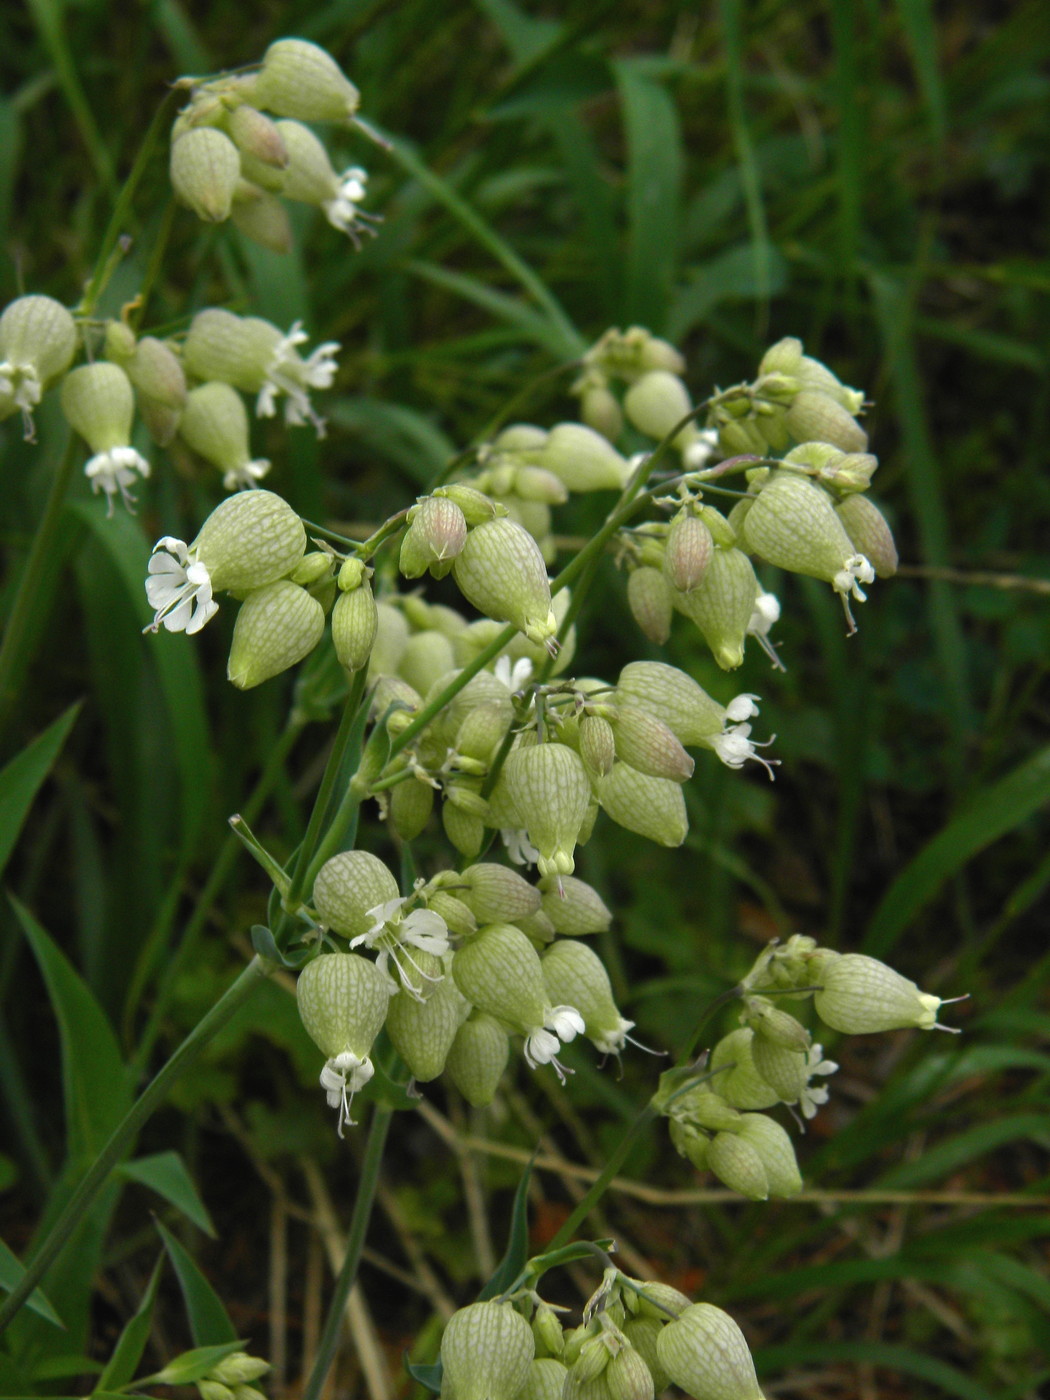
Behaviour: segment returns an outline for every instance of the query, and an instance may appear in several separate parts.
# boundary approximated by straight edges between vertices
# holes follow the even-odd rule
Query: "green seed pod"
[[[740,1329],[728,1314],[710,1304],[693,1304],[661,1331],[657,1341],[658,1358],[673,1382],[696,1400],[763,1400],[748,1347]]]
[[[763,997],[748,997],[745,1001],[745,1008],[741,1018],[756,1034],[759,1038],[769,1040],[775,1045],[797,1052],[807,1053],[812,1041],[811,1033],[794,1017]]]
[[[601,806],[616,823],[661,845],[675,847],[682,845],[688,830],[688,821],[680,785],[670,780],[642,774],[625,763],[617,761],[610,774],[598,782],[598,796]]]
[[[503,783],[513,805],[519,812],[530,841],[539,851],[538,869],[541,876],[571,874],[574,868],[573,851],[590,805],[591,789],[586,770],[579,756],[565,745],[553,742],[516,748],[508,757],[502,773]]]
[[[214,590],[242,593],[262,587],[290,573],[306,551],[306,532],[300,518],[280,496],[263,489],[240,493],[221,503],[206,520],[191,549],[208,570]]]
[[[459,482],[437,488],[433,493],[437,497],[446,497],[456,503],[462,511],[469,527],[480,525],[491,521],[503,513],[503,509],[496,504],[490,497],[474,487]]]
[[[767,1178],[770,1196],[788,1198],[797,1194],[803,1185],[791,1139],[780,1124],[763,1114],[750,1113],[742,1115],[737,1135],[758,1153]]]
[[[803,355],[792,374],[808,389],[817,390],[831,398],[845,409],[851,415],[857,415],[864,403],[863,392],[843,385],[836,375],[821,362],[811,357]]]
[[[389,793],[389,816],[394,829],[401,840],[407,842],[414,840],[425,829],[433,809],[434,799],[434,789],[429,783],[413,778],[394,786]]]
[[[225,129],[242,155],[282,171],[288,165],[288,153],[279,131],[273,121],[254,107],[247,104],[240,104],[227,113],[224,124]]]
[[[599,957],[585,944],[572,940],[562,940],[553,943],[542,956],[541,961],[545,985],[551,1002],[573,1005],[583,1016],[586,1036],[602,1054],[619,1054],[623,1049],[627,1033],[636,1023],[623,1018],[615,1004],[608,975]]]
[[[277,115],[307,122],[342,122],[351,120],[359,107],[360,97],[357,89],[326,50],[306,40],[290,38],[277,40],[269,46],[252,88],[252,100]]]
[[[248,414],[243,401],[235,389],[225,382],[217,381],[204,384],[189,392],[179,424],[179,433],[188,446],[224,473],[223,482],[227,489],[232,490],[240,486],[249,486],[269,471],[270,463],[265,459],[252,460],[250,454]]]
[[[535,466],[519,466],[514,469],[512,494],[527,504],[540,504],[550,506],[563,504],[568,500],[569,494],[567,489],[560,479],[551,472]]]
[[[369,1081],[375,1070],[369,1057],[373,1042],[383,1025],[395,984],[369,960],[354,953],[318,955],[300,974],[297,985],[297,998],[300,1015],[308,1033],[328,1060],[320,1078],[331,1107],[339,1107],[339,1136],[345,1122],[353,1122],[349,1112],[353,1093]]]
[[[614,736],[617,757],[641,773],[679,783],[685,782],[693,775],[694,763],[670,727],[662,720],[640,707],[625,704],[618,705],[611,726]]]
[[[533,462],[551,472],[572,492],[586,492],[598,490],[622,490],[631,472],[631,465],[600,433],[581,424],[563,423],[552,429],[541,449],[532,454]]]
[[[378,611],[369,581],[363,579],[358,587],[348,592],[341,592],[332,611],[332,638],[339,663],[350,671],[357,671],[368,665],[376,638],[378,626]]]
[[[815,980],[822,984],[814,998],[816,1013],[829,1027],[850,1034],[868,1034],[906,1028],[932,1029],[937,1026],[937,1012],[943,1001],[934,995],[921,992],[917,985],[882,962],[862,954],[835,955],[823,951],[814,962]]]
[[[629,575],[627,582],[627,598],[632,615],[645,636],[658,645],[664,645],[670,636],[673,608],[671,591],[661,569],[645,566],[634,569]]]
[[[468,714],[459,727],[455,739],[456,754],[483,764],[486,771],[491,760],[506,735],[509,725],[503,704],[499,702],[488,702],[478,706]]]
[[[284,578],[249,593],[238,611],[228,660],[227,677],[234,685],[243,690],[250,689],[295,665],[316,647],[324,633],[324,611],[322,605],[301,587]]]
[[[727,1186],[752,1200],[766,1200],[769,1196],[769,1182],[761,1157],[754,1147],[736,1133],[723,1131],[716,1134],[709,1145],[706,1162],[707,1168]]]
[[[604,1375],[606,1394],[613,1400],[652,1400],[655,1394],[653,1377],[645,1361],[636,1349],[629,1345],[623,1347],[611,1358]]]
[[[462,550],[467,538],[467,522],[460,507],[447,497],[432,496],[423,499],[409,514],[409,526],[402,541],[399,559],[399,571],[408,578],[419,578],[429,569],[438,577],[443,577],[451,566],[451,562]]]
[[[693,406],[686,386],[677,375],[666,370],[656,369],[645,373],[630,386],[625,394],[623,408],[628,419],[639,431],[657,440],[663,440],[681,420],[692,411]],[[697,435],[696,423],[690,422],[675,437],[672,445],[679,450],[687,446]]]
[[[787,337],[773,344],[765,353],[760,361],[759,370],[760,377],[776,373],[787,375],[797,375],[803,359],[803,342],[795,337]]]
[[[469,866],[456,881],[465,887],[458,892],[458,896],[474,914],[479,924],[500,923],[517,923],[519,919],[535,913],[541,908],[541,896],[539,891],[515,871],[506,866],[487,862]]]
[[[202,1378],[197,1384],[198,1392],[202,1400],[235,1400],[234,1391],[223,1383],[206,1378]]]
[[[385,1024],[391,1042],[415,1079],[421,1083],[431,1082],[442,1072],[455,1035],[470,1009],[450,976],[442,976],[422,1002],[402,989],[391,1000]],[[414,949],[413,959],[420,968],[429,955]],[[430,972],[429,962],[423,970]]]
[[[579,749],[581,757],[589,773],[597,777],[603,777],[611,771],[616,755],[616,739],[613,727],[606,717],[595,715],[584,715],[579,724]]]
[[[731,1032],[717,1043],[711,1054],[708,1067],[714,1076],[711,1081],[717,1093],[734,1107],[743,1110],[760,1110],[772,1107],[780,1101],[779,1095],[758,1072],[752,1057],[754,1034],[747,1026]]]
[[[491,1104],[507,1063],[510,1048],[508,1034],[495,1018],[483,1012],[474,1012],[458,1029],[446,1060],[446,1071],[459,1091],[473,1107],[480,1108]]]
[[[620,405],[615,396],[605,384],[593,384],[584,389],[580,398],[580,417],[586,426],[599,433],[612,445],[619,439],[623,431],[623,415]]]
[[[296,120],[281,120],[275,124],[288,152],[289,161],[284,173],[281,189],[284,198],[320,207],[337,197],[339,182],[324,146],[311,130]]]
[[[516,1400],[561,1400],[568,1370],[562,1362],[552,1357],[535,1358],[531,1363],[524,1387],[519,1394]],[[545,1314],[552,1317],[553,1313]]]
[[[201,380],[217,380],[249,393],[257,393],[262,389],[275,352],[283,336],[277,327],[259,317],[240,317],[221,308],[209,308],[195,315],[183,346],[183,362],[188,373]]]
[[[661,1394],[670,1383],[670,1377],[659,1362],[656,1349],[658,1337],[667,1314],[662,1314],[659,1321],[653,1316],[640,1315],[627,1319],[622,1329],[631,1345],[643,1359],[652,1377],[655,1393]]]
[[[230,214],[231,223],[243,234],[254,242],[271,251],[282,255],[290,252],[293,245],[293,233],[286,209],[277,197],[256,184],[242,179],[236,188]]]
[[[669,1136],[677,1152],[700,1171],[706,1170],[708,1152],[711,1139],[706,1133],[694,1125],[678,1118],[673,1117],[668,1120]]]
[[[714,550],[700,586],[689,593],[675,596],[675,605],[699,627],[721,670],[735,669],[742,663],[745,641],[759,587],[750,561],[740,549],[719,547]]]
[[[871,563],[877,577],[884,578],[892,577],[897,571],[899,561],[896,547],[891,530],[880,510],[867,496],[855,493],[849,496],[834,509],[857,555],[862,555]]]
[[[721,733],[725,722],[726,709],[714,700],[687,674],[675,667],[660,662],[632,662],[623,668],[618,679],[615,694],[615,703],[638,708],[663,721],[683,745],[696,746]]]
[[[479,1302],[458,1310],[449,1321],[442,1338],[440,1355],[444,1371],[442,1393],[449,1400],[515,1400],[525,1385],[535,1353],[535,1345],[529,1324],[509,1303]]]
[[[827,492],[802,476],[778,472],[762,489],[753,503],[744,523],[744,537],[748,547],[776,566],[831,582],[844,569],[856,551]]]
[[[705,1082],[675,1100],[670,1109],[670,1114],[709,1132],[737,1131],[742,1120],[742,1114],[734,1108],[718,1093],[713,1091],[709,1083]]]
[[[113,363],[97,362],[71,371],[63,381],[61,395],[62,412],[72,428],[87,441],[94,453],[100,454],[129,443],[134,411],[134,394],[129,378],[123,369]]]
[[[382,861],[367,851],[353,850],[337,854],[327,861],[318,874],[313,891],[313,904],[324,925],[347,938],[353,938],[369,931],[375,922],[368,911],[397,899],[400,893],[396,879]]]
[[[167,446],[175,436],[187,397],[186,379],[180,361],[168,345],[154,337],[144,337],[137,344],[132,355],[123,365],[135,389],[140,413],[151,435],[159,445]]]
[[[608,930],[612,921],[612,914],[596,891],[588,884],[572,876],[563,876],[560,880],[552,878],[543,881],[542,908],[551,921],[556,933],[562,936],[583,936]]]
[[[468,859],[474,859],[480,852],[486,836],[485,824],[480,817],[463,809],[447,799],[442,806],[442,821],[445,834],[457,851]]]
[[[559,1358],[563,1355],[565,1347],[564,1331],[557,1312],[551,1307],[541,1302],[537,1306],[531,1321],[532,1329],[537,1349],[538,1358]],[[561,1363],[561,1379],[568,1369]],[[552,1400],[558,1400],[556,1395]]]
[[[205,222],[222,222],[229,217],[236,188],[241,176],[241,162],[237,148],[227,135],[213,127],[200,126],[192,129],[177,137],[172,144],[170,159],[170,179],[177,198]]]
[[[750,1043],[752,1062],[757,1072],[777,1093],[783,1102],[791,1104],[798,1102],[808,1082],[807,1057],[805,1053],[786,1048],[756,1033]]]
[[[710,562],[714,546],[710,529],[703,519],[683,509],[672,520],[663,557],[663,573],[671,587],[680,592],[689,592],[700,585]]]
[[[544,911],[540,910],[531,915],[520,916],[516,924],[526,935],[540,952],[555,940],[555,931],[552,923]]]
[[[557,630],[557,621],[551,607],[550,586],[545,564],[536,543],[523,527],[507,519],[499,519],[477,526],[469,533],[465,545],[453,564],[453,577],[466,598],[485,615],[498,622],[511,622],[531,640],[541,644],[550,640]]]
[[[797,394],[787,411],[786,423],[791,435],[797,443],[820,442],[829,443],[845,452],[864,453],[868,446],[868,437],[847,409],[821,390],[807,388]]]
[[[212,1378],[228,1385],[244,1385],[265,1375],[271,1368],[270,1364],[262,1358],[252,1356],[244,1352],[233,1352],[214,1365],[208,1374]]]
[[[460,898],[444,889],[437,889],[427,895],[427,907],[443,918],[450,932],[460,937],[469,937],[477,932],[478,922],[473,912]]]

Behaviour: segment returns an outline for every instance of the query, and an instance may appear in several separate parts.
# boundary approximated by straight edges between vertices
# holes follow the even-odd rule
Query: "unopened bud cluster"
[[[205,222],[230,221],[246,236],[277,252],[289,251],[293,237],[283,199],[320,207],[329,222],[359,245],[362,232],[371,232],[375,218],[360,209],[367,183],[366,171],[355,165],[337,176],[324,145],[306,123],[353,123],[359,104],[359,92],[330,55],[316,44],[295,37],[272,42],[257,70],[202,79],[184,78],[179,85],[189,91],[189,100],[173,124],[169,172],[177,198]]]
[[[687,1296],[669,1285],[631,1280],[610,1267],[601,1286],[585,1306],[582,1325],[564,1328],[556,1312],[533,1293],[512,1301],[495,1300],[470,1304],[452,1315],[441,1342],[442,1394],[449,1400],[651,1400],[673,1383],[695,1400],[763,1400],[751,1355],[742,1331],[728,1314],[710,1303],[691,1303]]]
[[[808,1120],[829,1097],[823,1080],[838,1068],[813,1041],[812,1034],[784,1005],[812,999],[817,1016],[831,1029],[852,1035],[908,1028],[941,1029],[935,1018],[943,1000],[926,992],[882,962],[862,954],[839,954],[821,947],[810,937],[795,935],[782,946],[774,944],[761,955],[742,984],[741,1025],[715,1044],[698,1079],[695,1071],[670,1070],[663,1077],[655,1102],[668,1121],[675,1148],[698,1168],[709,1170],[727,1186],[752,1199],[792,1196],[803,1186],[790,1137],[780,1124],[763,1112],[781,1104]]]

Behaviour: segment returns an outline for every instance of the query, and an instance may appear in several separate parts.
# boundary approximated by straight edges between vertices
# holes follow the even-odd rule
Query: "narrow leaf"
[[[508,1288],[520,1274],[528,1258],[528,1187],[531,1176],[532,1164],[531,1159],[524,1170],[515,1194],[507,1248],[503,1258],[491,1278],[478,1295],[478,1301],[485,1301],[497,1296]]]
[[[159,1281],[165,1256],[161,1253],[153,1269],[149,1283],[136,1312],[125,1326],[101,1375],[94,1393],[111,1389],[118,1390],[132,1380],[143,1356],[150,1334]]]
[[[214,1238],[216,1234],[215,1228],[180,1155],[174,1151],[167,1151],[123,1163],[119,1170],[125,1178],[141,1183],[165,1198],[203,1231]]]
[[[237,1335],[223,1304],[192,1258],[181,1244],[161,1222],[157,1221],[157,1228],[161,1235],[176,1272],[185,1303],[192,1337],[198,1347],[214,1348],[237,1342]],[[180,1376],[180,1384],[196,1377],[184,1377]]]
[[[17,840],[33,800],[51,769],[79,713],[80,701],[68,709],[0,771],[0,873],[4,869]]]
[[[628,252],[624,317],[655,330],[663,330],[676,270],[683,162],[680,127],[675,106],[664,87],[626,60],[614,66],[622,103],[627,152]]]
[[[13,1291],[23,1277],[25,1270],[18,1258],[4,1241],[0,1238],[0,1287],[7,1292]],[[25,1306],[56,1326],[64,1329],[64,1323],[42,1290],[38,1286],[27,1300]]]

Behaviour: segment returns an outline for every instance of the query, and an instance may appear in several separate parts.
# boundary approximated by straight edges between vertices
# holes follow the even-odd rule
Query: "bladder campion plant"
[[[630,1052],[632,1024],[617,1007],[607,971],[587,937],[610,931],[615,914],[576,872],[577,851],[602,819],[667,848],[680,847],[689,828],[683,790],[697,762],[776,767],[754,730],[760,697],[745,691],[721,704],[684,671],[662,661],[626,659],[616,675],[593,676],[575,620],[604,553],[620,564],[630,610],[649,643],[666,644],[676,615],[696,628],[722,671],[737,670],[749,642],[781,665],[771,633],[781,607],[755,574],[763,563],[823,581],[840,597],[848,631],[867,587],[897,569],[893,535],[867,491],[877,464],[861,421],[865,399],[789,337],[769,346],[752,380],[694,402],[680,352],[642,327],[608,330],[574,367],[580,422],[510,424],[461,454],[440,482],[358,542],[304,521],[279,493],[260,485],[272,463],[251,456],[249,412],[326,432],[315,398],[334,383],[338,344],[309,345],[307,332],[214,306],[195,310],[183,335],[145,335],[128,316],[100,323],[93,314],[114,249],[106,246],[82,304],[71,312],[46,295],[20,296],[0,316],[0,415],[21,415],[29,438],[42,397],[54,392],[70,429],[88,448],[84,471],[108,510],[131,509],[158,467],[131,443],[136,412],[161,451],[176,441],[215,468],[227,493],[188,542],[165,534],[152,548],[145,587],[154,618],[145,631],[198,633],[224,608],[236,608],[227,676],[246,691],[331,648],[343,688],[343,713],[308,826],[293,859],[282,866],[237,818],[233,826],[273,884],[272,921],[253,930],[256,957],[132,1106],[11,1289],[2,1322],[26,1302],[156,1105],[262,977],[281,967],[296,971],[299,1015],[318,1050],[318,1077],[340,1137],[356,1128],[357,1095],[379,1075],[349,1243],[307,1393],[316,1398],[334,1355],[339,1317],[357,1270],[390,1120],[424,1085],[443,1079],[477,1107],[491,1103],[518,1050],[531,1071],[568,1078],[562,1047],[583,1037],[604,1060]],[[481,1298],[454,1313],[441,1340],[441,1363],[418,1376],[451,1400],[647,1400],[673,1382],[698,1400],[754,1400],[761,1395],[747,1344],[733,1319],[712,1304],[625,1275],[596,1243],[573,1239],[639,1135],[662,1117],[678,1153],[750,1200],[793,1196],[802,1185],[791,1136],[769,1111],[783,1104],[799,1124],[819,1112],[836,1067],[795,1011],[806,1000],[825,1027],[850,1035],[936,1027],[941,1001],[874,958],[833,952],[800,934],[766,949],[727,998],[739,1002],[740,1024],[699,1057],[706,1015],[581,1203],[541,1256],[511,1252]],[[171,128],[170,176],[178,200],[204,222],[225,223],[277,252],[291,246],[286,200],[312,204],[355,243],[382,227],[363,207],[368,177],[356,164],[338,176],[311,124],[359,124],[357,89],[322,48],[294,37],[273,43],[257,67],[177,84],[187,101]],[[203,1400],[250,1400],[267,1365],[228,1342],[181,1356],[133,1385],[196,1383]],[[439,822],[448,844],[445,860],[406,884],[357,838],[359,808],[372,801],[404,847]],[[548,1269],[597,1257],[604,1274],[577,1327],[567,1329],[536,1289]],[[574,493],[601,497],[605,521],[557,572],[553,514]],[[427,600],[426,580],[451,578],[464,608]],[[620,450],[627,429],[650,445],[630,456]],[[31,606],[30,568],[14,611]]]

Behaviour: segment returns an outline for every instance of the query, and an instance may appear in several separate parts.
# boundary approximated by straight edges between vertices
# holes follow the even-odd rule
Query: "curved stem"
[[[52,479],[43,514],[32,541],[29,553],[0,647],[0,732],[5,727],[12,707],[20,691],[20,669],[25,663],[26,644],[35,621],[39,627],[41,620],[37,606],[41,586],[52,566],[52,552],[64,508],[67,489],[72,478],[78,455],[77,441],[70,436],[58,468]]]
[[[24,1275],[0,1309],[0,1332],[6,1327],[66,1245],[82,1217],[125,1154],[136,1134],[165,1098],[171,1086],[194,1062],[202,1050],[227,1023],[258,985],[274,968],[256,955],[224,994],[185,1039],[145,1089],[114,1131],[99,1155],[75,1189],[61,1214],[25,1269]]]
[[[303,1392],[302,1400],[318,1400],[336,1352],[346,1303],[356,1278],[373,1206],[386,1138],[394,1110],[378,1102],[374,1109],[359,1180],[345,1253],[329,1306],[325,1324],[309,1379]]]

